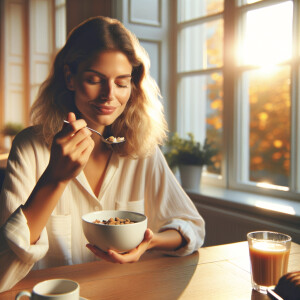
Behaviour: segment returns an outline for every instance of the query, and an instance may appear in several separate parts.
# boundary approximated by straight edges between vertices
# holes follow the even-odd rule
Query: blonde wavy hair
[[[102,51],[111,50],[121,51],[127,57],[133,68],[132,73],[132,89],[130,98],[123,113],[116,119],[112,125],[106,127],[104,135],[123,136],[127,139],[125,143],[111,146],[115,152],[123,156],[129,156],[133,158],[146,157],[152,153],[157,145],[162,145],[167,135],[167,124],[164,116],[159,89],[156,83],[149,74],[150,63],[147,53],[141,46],[137,38],[118,20],[100,16],[88,19],[73,29],[68,37],[65,45],[57,54],[50,75],[41,86],[38,96],[31,109],[31,120],[45,140],[50,147],[54,135],[62,129],[63,120],[69,112],[74,112],[80,119],[80,113],[74,103],[74,92],[67,89],[64,72],[64,67],[68,65],[72,73],[76,74],[79,64],[91,58],[94,54]]]

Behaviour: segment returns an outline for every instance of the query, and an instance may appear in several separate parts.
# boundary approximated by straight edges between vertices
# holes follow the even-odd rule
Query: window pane
[[[263,0],[246,0],[246,4],[249,4],[259,2]]]
[[[242,32],[242,36],[240,48],[240,62],[243,64],[258,65],[275,64],[290,59],[292,54],[292,34],[293,12],[293,5],[292,1],[286,2],[262,8],[249,11],[244,15],[245,24],[244,25],[245,30]]]
[[[258,2],[263,1],[261,0],[239,0],[238,3],[240,6],[242,5],[255,3]]]
[[[224,4],[224,0],[179,0],[177,1],[178,7],[178,17],[177,15],[178,22],[182,22],[190,20],[208,15],[216,13],[223,11]]]
[[[219,174],[221,173],[221,160],[222,124],[223,97],[222,92],[223,77],[221,73],[212,73],[214,74],[206,75],[190,76],[182,78],[179,83],[177,119],[178,121],[178,131],[181,136],[186,137],[189,132],[194,133],[195,139],[203,143],[205,138],[214,143],[219,150],[219,152],[214,159],[214,165],[209,167],[208,171],[212,173]]]
[[[244,74],[244,80],[248,81],[248,87],[250,112],[249,114],[250,124],[249,149],[250,153],[249,168],[249,181],[264,182],[276,185],[284,186],[288,186],[289,182],[290,162],[290,108],[291,104],[290,91],[290,66],[283,67],[279,67],[268,73],[261,71],[249,71]]]
[[[65,0],[56,0],[55,5],[56,5],[55,14],[55,45],[56,49],[60,49],[64,44],[66,40],[66,7]]]
[[[184,28],[179,32],[178,41],[178,70],[179,72],[205,69],[215,67],[221,67],[223,63],[223,20],[214,21]]]

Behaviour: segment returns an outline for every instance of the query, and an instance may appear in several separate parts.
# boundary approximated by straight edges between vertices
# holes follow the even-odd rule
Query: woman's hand
[[[67,182],[71,179],[78,175],[87,162],[94,146],[94,143],[90,136],[91,132],[85,128],[87,123],[83,120],[76,120],[74,113],[69,113],[67,119],[71,124],[65,125],[60,132],[55,135],[51,148],[50,161],[45,171],[39,179],[31,194],[22,209],[27,221],[28,226],[30,230],[30,241],[32,245],[38,240],[43,229],[46,225],[51,214],[65,189]]]
[[[121,254],[113,250],[108,250],[108,252],[105,252],[101,250],[95,246],[88,244],[86,245],[88,249],[89,249],[97,256],[103,259],[114,263],[118,263],[122,264],[127,263],[137,262],[144,253],[145,253],[149,246],[153,237],[153,232],[148,228],[145,233],[143,241],[135,248],[131,250],[128,252]]]
[[[70,124],[67,124],[63,126],[62,130],[55,135],[51,148],[51,152],[49,164],[46,172],[48,176],[55,181],[60,181],[65,182],[75,177],[79,174],[86,164],[94,147],[94,142],[91,136],[91,131],[86,128],[87,124],[83,119],[77,120],[74,113],[69,113],[67,119]]]

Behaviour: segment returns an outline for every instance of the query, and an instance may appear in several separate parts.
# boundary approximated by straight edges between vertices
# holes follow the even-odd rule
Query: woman
[[[166,125],[156,83],[149,77],[149,60],[136,39],[119,21],[103,17],[94,17],[81,24],[71,32],[65,45],[56,57],[51,74],[41,87],[40,93],[31,110],[33,126],[22,131],[14,140],[8,161],[7,172],[1,195],[0,262],[0,291],[8,289],[18,282],[33,268],[41,268],[92,261],[99,257],[112,262],[123,263],[137,261],[147,249],[157,249],[172,255],[187,255],[198,249],[204,242],[204,222],[191,201],[183,191],[170,170],[158,146],[162,144],[166,136]],[[141,245],[124,255],[111,250],[106,253],[91,245],[87,245],[81,226],[81,216],[89,211],[110,209],[129,210],[145,213],[148,218],[148,227]],[[105,136],[125,137],[126,143],[106,145],[98,135],[92,133],[86,126],[101,132]],[[66,119],[70,124],[63,124]]]

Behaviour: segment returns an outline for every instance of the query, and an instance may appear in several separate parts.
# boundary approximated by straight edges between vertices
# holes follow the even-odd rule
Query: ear
[[[72,72],[71,73],[70,69],[68,65],[65,65],[64,68],[64,74],[65,82],[67,87],[70,91],[74,91],[74,78]]]

